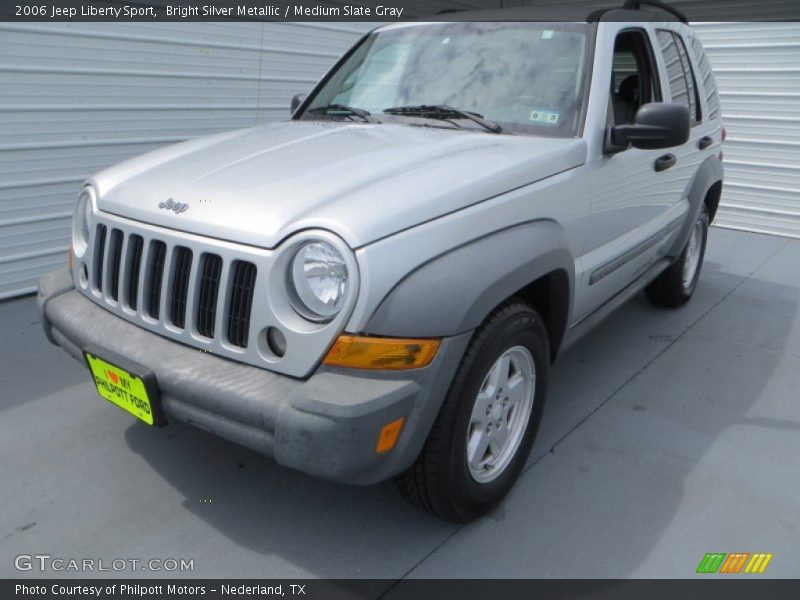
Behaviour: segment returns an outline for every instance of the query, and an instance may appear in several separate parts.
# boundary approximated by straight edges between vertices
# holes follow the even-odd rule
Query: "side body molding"
[[[479,325],[494,307],[535,280],[554,271],[562,270],[568,278],[568,290],[574,290],[574,259],[569,250],[564,230],[553,220],[537,220],[513,226],[476,239],[433,258],[410,272],[397,283],[380,303],[367,324],[366,332],[376,335],[418,337],[451,336],[473,329]],[[562,300],[569,303],[570,315],[573,301],[571,296]]]

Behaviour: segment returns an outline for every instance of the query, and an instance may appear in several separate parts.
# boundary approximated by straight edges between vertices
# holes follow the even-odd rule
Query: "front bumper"
[[[181,420],[274,458],[278,463],[316,476],[357,484],[372,484],[407,469],[418,454],[433,423],[469,339],[469,333],[444,339],[432,364],[423,369],[395,372],[321,369],[304,381],[226,359],[177,343],[132,324],[108,312],[75,290],[68,269],[62,269],[40,279],[37,301],[47,337],[85,365],[82,350],[87,344],[96,344],[149,368],[155,374],[166,418]],[[394,450],[379,455],[375,450],[380,428],[402,416],[406,420]]]

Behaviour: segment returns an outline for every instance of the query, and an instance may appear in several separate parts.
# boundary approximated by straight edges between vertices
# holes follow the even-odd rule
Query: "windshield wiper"
[[[492,133],[502,133],[502,127],[498,124],[485,119],[480,114],[463,110],[447,105],[412,105],[386,108],[383,113],[402,116],[414,116],[423,118],[442,119],[446,119],[455,117],[470,120],[476,123]]]
[[[343,116],[355,116],[360,118],[366,122],[379,122],[378,120],[372,117],[370,112],[366,110],[342,104],[331,104],[327,105],[310,108],[305,112],[309,113],[319,113],[329,115],[333,115],[337,113],[341,114]]]

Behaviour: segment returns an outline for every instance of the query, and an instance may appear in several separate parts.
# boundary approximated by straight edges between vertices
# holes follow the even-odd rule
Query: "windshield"
[[[333,105],[365,110],[382,121],[417,123],[431,115],[396,110],[384,113],[387,109],[443,105],[476,114],[501,126],[504,133],[522,133],[568,137],[578,135],[586,76],[589,25],[582,23],[532,23],[448,22],[393,27],[370,34],[317,90],[300,119],[354,118],[345,110],[319,110]],[[480,129],[480,124],[444,113],[442,127],[457,120],[459,126]]]

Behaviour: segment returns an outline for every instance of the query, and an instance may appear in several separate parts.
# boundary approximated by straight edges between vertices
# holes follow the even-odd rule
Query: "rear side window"
[[[689,110],[692,125],[697,124],[701,119],[700,110],[694,76],[688,56],[682,39],[671,31],[659,30],[657,34],[658,41],[665,60],[671,93],[673,102],[686,105]]]
[[[703,91],[706,97],[709,119],[713,120],[719,117],[719,102],[717,88],[711,67],[704,50],[699,40],[695,37],[691,37],[690,42],[698,63],[699,71],[699,75]]]

